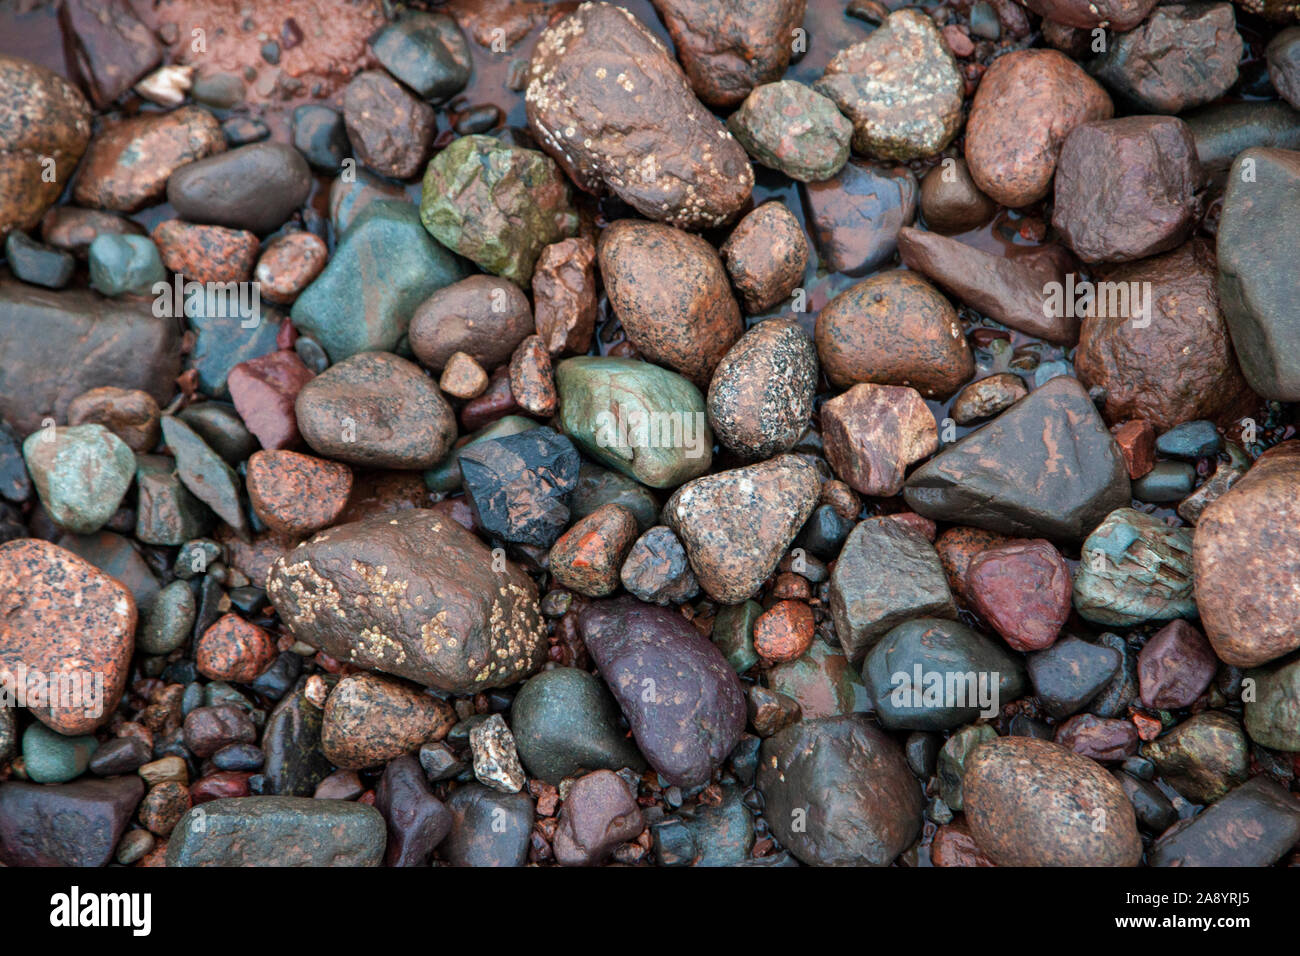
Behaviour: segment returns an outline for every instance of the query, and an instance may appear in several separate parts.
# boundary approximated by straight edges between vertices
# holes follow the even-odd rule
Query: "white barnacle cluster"
[[[291,601],[293,608],[279,605],[282,614],[288,613],[294,620],[286,623],[310,624],[315,622],[322,613],[342,614],[339,592],[333,583],[316,571],[311,562],[305,560],[290,564],[281,559],[277,562],[278,566],[268,577],[268,589],[273,596]]]

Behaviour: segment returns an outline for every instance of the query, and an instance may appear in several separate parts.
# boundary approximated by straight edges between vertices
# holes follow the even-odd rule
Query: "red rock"
[[[300,444],[301,440],[296,421],[295,403],[299,390],[315,376],[293,351],[279,350],[238,364],[229,373],[227,382],[233,403],[248,429],[266,449],[281,449]]]
[[[1117,33],[1125,33],[1141,23],[1156,5],[1159,0],[1025,0],[1025,6],[1046,19],[1069,27],[1089,29],[1104,25]]]
[[[827,459],[835,473],[855,490],[870,496],[893,496],[901,491],[907,467],[938,450],[938,434],[934,416],[914,388],[887,385],[859,384],[821,406],[821,421]]]
[[[1191,706],[1209,686],[1215,675],[1219,662],[1210,644],[1198,630],[1184,620],[1178,619],[1169,623],[1149,639],[1138,655],[1138,675],[1142,704],[1151,709],[1169,710]]]
[[[286,536],[305,536],[333,524],[346,506],[352,487],[352,470],[346,465],[287,450],[262,450],[255,453],[248,459],[246,481],[250,502],[255,512],[269,528]]]
[[[277,655],[277,643],[270,634],[233,613],[227,613],[205,631],[195,644],[195,664],[200,673],[211,679],[245,683],[253,680],[268,668]]]
[[[157,38],[136,16],[127,0],[64,0],[61,12],[61,23],[67,41],[74,51],[77,69],[94,105],[101,109],[123,94],[161,62],[162,50]]]
[[[755,619],[753,631],[754,649],[763,660],[770,664],[778,664],[795,660],[802,656],[811,645],[815,631],[815,622],[811,608],[804,602],[783,599]]]
[[[0,673],[6,690],[19,685],[24,667],[28,688],[38,671],[48,679],[59,678],[66,692],[77,679],[78,700],[55,706],[28,704],[28,709],[42,722],[63,735],[87,734],[110,719],[127,682],[137,616],[136,604],[129,589],[68,550],[38,539],[20,539],[0,544]]]
[[[555,542],[550,551],[550,570],[558,584],[589,597],[601,597],[612,593],[618,588],[622,564],[638,535],[638,527],[635,516],[624,506],[608,502],[578,521]]]
[[[1118,762],[1136,754],[1140,740],[1138,732],[1133,723],[1126,720],[1101,718],[1087,713],[1072,717],[1059,726],[1056,732],[1055,741],[1075,752],[1100,762]]]
[[[974,52],[974,45],[969,36],[957,25],[948,25],[943,28],[942,33],[945,42],[951,52],[958,58],[965,58],[971,56]]]
[[[324,242],[312,232],[299,231],[285,234],[271,241],[263,252],[254,270],[254,275],[259,284],[262,297],[275,304],[288,305],[318,276],[328,262],[328,250]]]
[[[168,220],[158,224],[151,233],[165,267],[170,271],[202,283],[233,283],[249,281],[260,245],[257,237],[250,232],[211,225],[198,225],[175,220]]]
[[[890,519],[905,525],[917,531],[932,543],[936,542],[937,526],[934,521],[914,512],[907,511],[887,515]]]
[[[414,96],[383,70],[368,70],[360,74],[349,83],[343,98],[343,111],[348,137],[359,161],[382,175],[398,179],[409,179],[421,171],[428,156],[437,130],[437,117],[433,108]]]
[[[1134,419],[1112,427],[1111,432],[1124,457],[1130,478],[1136,480],[1151,471],[1155,463],[1155,448],[1156,430],[1150,422]]]
[[[69,206],[55,206],[49,209],[41,221],[41,239],[46,244],[71,253],[83,260],[87,259],[89,246],[98,235],[145,235],[145,229],[133,221],[112,213]]]
[[[493,373],[487,389],[478,397],[467,402],[461,410],[460,417],[463,432],[467,434],[476,431],[493,422],[507,415],[518,413],[520,409],[511,390],[508,367],[502,366]]]
[[[967,574],[970,563],[982,551],[1014,541],[1008,536],[983,529],[965,526],[957,526],[946,529],[936,540],[935,546],[948,579],[951,591],[960,603],[970,605],[971,597],[967,580]]]
[[[201,778],[190,786],[190,798],[193,806],[198,806],[211,800],[250,796],[249,779],[254,775],[250,772],[240,772],[226,771],[213,773]]]
[[[939,827],[935,834],[930,847],[930,860],[935,867],[992,867],[996,865],[981,851],[964,823],[956,822]]]
[[[1014,541],[983,550],[971,559],[965,574],[965,583],[974,607],[1016,651],[1035,651],[1045,649],[1055,641],[1070,612],[1072,595],[1070,570],[1060,553],[1046,540],[1037,539],[1028,541]]]
[[[553,843],[556,861],[564,866],[595,865],[603,861],[618,844],[635,838],[646,828],[642,812],[624,780],[612,771],[599,770],[576,779],[562,806],[560,820]]]
[[[546,418],[554,414],[558,403],[558,396],[553,376],[551,359],[543,340],[540,335],[530,335],[522,341],[513,354],[509,366],[509,376],[511,392],[519,406],[531,415]]]
[[[536,329],[553,357],[563,354],[585,354],[589,350],[598,312],[597,286],[594,267],[596,254],[595,246],[590,239],[579,236],[548,245],[541,251],[532,278]]]
[[[1134,711],[1130,708],[1131,719],[1139,734],[1139,738],[1143,741],[1150,741],[1156,739],[1163,732],[1163,724],[1158,718]]]

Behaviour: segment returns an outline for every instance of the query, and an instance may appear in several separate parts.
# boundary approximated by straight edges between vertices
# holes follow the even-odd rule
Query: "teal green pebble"
[[[23,454],[40,499],[53,520],[63,528],[81,534],[89,534],[100,529],[114,514],[131,484],[136,468],[135,455],[123,441],[101,424],[43,428],[29,435],[23,444]]]
[[[39,783],[63,783],[73,780],[85,772],[91,757],[99,746],[95,736],[64,736],[38,722],[28,727],[22,737],[22,753],[27,775],[33,781]]]
[[[106,234],[97,236],[90,245],[88,254],[91,287],[110,298],[130,292],[141,294],[149,293],[156,282],[166,281],[166,271],[153,240],[143,236]]]

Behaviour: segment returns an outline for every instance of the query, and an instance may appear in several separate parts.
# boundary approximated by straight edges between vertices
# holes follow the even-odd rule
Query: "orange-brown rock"
[[[783,600],[776,603],[755,620],[753,632],[754,649],[762,659],[770,664],[784,663],[798,659],[808,650],[814,638],[815,624],[811,608],[804,602],[793,600]]]
[[[620,504],[608,503],[578,521],[554,543],[550,552],[550,570],[557,583],[569,589],[591,597],[602,597],[613,593],[619,585],[621,566],[638,535],[638,525],[632,512]]]
[[[203,283],[236,283],[248,281],[251,277],[259,246],[258,238],[250,232],[220,226],[191,224],[177,220],[168,220],[158,224],[153,231],[152,236],[164,264],[169,271]]]
[[[835,473],[855,490],[869,496],[894,496],[902,489],[907,467],[938,450],[938,433],[934,416],[915,388],[862,383],[822,405],[821,421],[827,459]]]
[[[201,635],[195,646],[195,664],[200,673],[212,680],[234,681],[244,683],[252,681],[269,667],[277,653],[276,641],[272,635],[234,613],[226,613]]]
[[[352,488],[352,470],[346,465],[287,450],[262,450],[255,453],[248,459],[246,485],[253,510],[269,528],[284,535],[301,537],[333,524],[346,505]]]
[[[548,245],[541,251],[532,278],[532,287],[536,328],[551,355],[584,354],[589,350],[598,312],[597,286],[594,267],[596,255],[595,246],[589,238],[579,236]]]

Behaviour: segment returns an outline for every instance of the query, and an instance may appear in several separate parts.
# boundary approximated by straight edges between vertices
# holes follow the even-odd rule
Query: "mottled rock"
[[[556,861],[563,866],[590,866],[603,862],[619,843],[634,839],[646,828],[641,810],[624,780],[610,770],[598,770],[575,780],[564,803],[553,842]]]
[[[1138,670],[1142,704],[1151,709],[1168,710],[1191,706],[1209,686],[1218,668],[1219,662],[1205,637],[1193,626],[1182,620],[1175,620],[1153,635],[1143,647],[1138,657]],[[1251,705],[1247,704],[1246,711],[1250,715]]]
[[[858,715],[802,721],[764,742],[760,754],[758,785],[766,804],[764,816],[777,839],[805,864],[820,866],[887,866],[920,835],[922,795],[896,743]]]
[[[894,496],[902,489],[906,468],[938,450],[938,434],[934,417],[914,388],[862,383],[822,405],[821,419],[827,459],[837,475],[856,491],[873,496]]]
[[[1043,18],[1068,27],[1089,28],[1108,26],[1118,34],[1132,29],[1142,21],[1156,4],[1157,0],[1103,0],[1099,3],[1092,0],[1027,0],[1025,5]]]
[[[596,249],[594,243],[586,237],[580,236],[562,240],[544,247],[538,257],[532,278],[536,330],[553,356],[564,354],[584,354],[589,350],[599,310],[595,272]]]
[[[351,470],[345,465],[290,451],[258,451],[248,460],[246,481],[251,506],[260,519],[272,530],[288,536],[305,536],[331,525],[343,511],[352,488],[353,478]]]
[[[783,80],[754,87],[738,108],[727,120],[727,127],[751,156],[762,165],[779,171],[800,182],[818,182],[836,175],[848,160],[853,126],[831,99],[796,81]]]
[[[823,181],[807,183],[800,187],[809,227],[822,263],[828,270],[855,276],[863,276],[889,262],[897,251],[897,238],[901,228],[911,224],[915,217],[918,189],[914,174],[905,166],[885,166],[851,159],[837,174]]]
[[[456,351],[449,357],[439,379],[439,387],[443,393],[464,400],[472,399],[482,394],[489,386],[489,377],[481,365],[470,355],[464,352]]]
[[[818,370],[816,350],[811,338],[793,318],[768,319],[755,325],[729,349],[717,366],[708,389],[707,406],[709,422],[719,442],[747,459],[766,459],[790,450],[807,429],[817,388]]]
[[[327,758],[336,766],[348,769],[359,769],[380,764],[416,749],[425,741],[445,737],[457,719],[450,704],[393,679],[363,672],[342,679],[326,698],[320,734],[321,748]]]
[[[225,867],[240,866],[316,867],[321,866],[378,866],[385,855],[386,827],[383,816],[373,807],[350,801],[284,796],[257,796],[211,800],[189,811],[176,826],[167,845],[167,867],[210,866]]]
[[[476,779],[481,783],[503,793],[517,793],[522,789],[526,780],[518,755],[514,739],[503,718],[498,714],[492,714],[469,730],[469,740],[473,758],[473,768]]]
[[[160,436],[160,413],[158,404],[151,395],[138,389],[123,389],[111,386],[104,386],[88,390],[71,401],[67,408],[68,425],[99,424],[107,428],[138,454],[151,451],[156,445]]]
[[[678,604],[690,600],[699,593],[699,586],[680,541],[670,528],[661,525],[650,528],[636,540],[628,551],[619,573],[623,587],[642,601],[659,605]]]
[[[1024,381],[1018,374],[1007,372],[990,375],[973,383],[962,390],[952,404],[951,411],[954,421],[960,425],[970,425],[999,414],[1028,394]]]
[[[11,780],[0,785],[0,862],[13,867],[35,866],[98,867],[107,864],[144,793],[144,785],[137,776],[123,776],[108,780],[86,779],[55,786],[45,786]]]
[[[776,306],[792,293],[803,280],[808,261],[808,243],[799,222],[784,204],[770,201],[759,206],[739,222],[719,251],[747,313],[756,314]]]
[[[529,414],[541,418],[549,418],[556,410],[558,398],[554,382],[551,358],[541,337],[537,335],[530,335],[519,344],[512,356],[508,367],[511,394],[520,407]]]
[[[286,626],[297,636],[341,660],[402,676],[442,690],[463,693],[512,684],[542,665],[547,644],[536,602],[536,588],[524,572],[508,561],[498,574],[491,551],[471,532],[429,510],[415,509],[376,516],[327,531],[275,561],[267,580],[267,592]]]
[[[167,270],[201,283],[246,282],[251,278],[259,247],[258,238],[248,231],[209,225],[198,225],[167,219],[156,226],[151,235]]]
[[[625,597],[593,604],[581,612],[578,624],[588,650],[628,721],[637,744],[651,766],[670,783],[688,785],[706,782],[734,746],[745,726],[745,703],[738,679],[717,648],[679,614]]]
[[[994,201],[1010,207],[1022,207],[1045,197],[1049,191],[1062,142],[1074,128],[1089,121],[1107,119],[1113,115],[1113,106],[1106,92],[1073,61],[1054,49],[1016,50],[998,58],[981,79],[970,109],[964,155],[976,185]]]
[[[257,678],[272,664],[276,653],[276,643],[272,635],[234,613],[227,613],[204,631],[195,644],[195,664],[200,673],[211,679],[247,683]]]
[[[754,174],[742,147],[693,95],[688,80],[661,42],[629,12],[608,3],[588,3],[550,25],[538,40],[531,60],[525,97],[530,130],[579,187],[592,193],[607,187],[643,215],[689,230],[717,226],[734,217],[750,196]]]
[[[621,567],[637,535],[637,523],[633,514],[621,505],[612,503],[603,506],[575,523],[553,545],[550,552],[550,570],[555,581],[566,588],[591,597],[602,597],[613,593],[619,585]]]
[[[107,523],[122,501],[135,473],[135,456],[124,442],[100,423],[44,428],[29,435],[23,443],[23,456],[37,492],[51,519],[62,527],[79,534],[90,534]]]
[[[253,271],[263,297],[276,304],[291,305],[301,292],[320,274],[329,260],[328,250],[323,240],[310,231],[287,232],[267,243]]]
[[[1193,593],[1192,556],[1192,532],[1185,528],[1172,528],[1159,519],[1128,508],[1121,508],[1112,513],[1091,533],[1082,546],[1080,567],[1073,585],[1074,605],[1079,614],[1090,621],[1115,626],[1129,626],[1151,620],[1165,620],[1196,615],[1196,602]]]
[[[1194,803],[1209,804],[1219,799],[1248,778],[1250,767],[1249,743],[1238,721],[1230,715],[1216,711],[1207,711],[1194,715],[1158,739],[1143,746],[1142,755],[1154,763],[1159,774],[1169,786]]]
[[[383,70],[367,70],[359,74],[347,85],[342,102],[347,135],[359,161],[380,174],[398,179],[409,179],[418,173],[429,153],[437,128],[437,118],[433,108],[417,99]]]
[[[479,524],[491,534],[509,542],[529,544],[541,548],[550,548],[569,522],[568,501],[578,482],[579,455],[571,440],[547,427],[540,427],[515,434],[473,443],[465,448],[458,457],[465,490]]]

